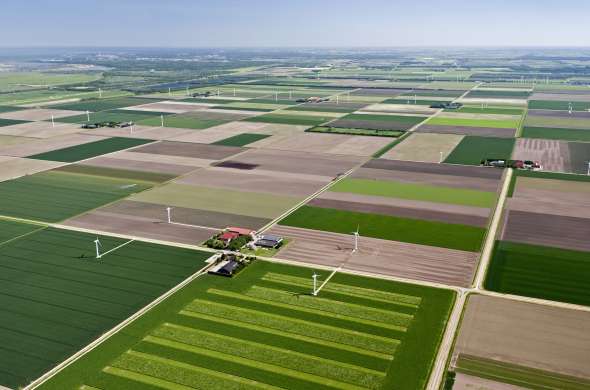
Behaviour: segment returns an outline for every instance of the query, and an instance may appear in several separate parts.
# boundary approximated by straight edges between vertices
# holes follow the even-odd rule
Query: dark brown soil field
[[[506,225],[503,232],[502,239],[508,241],[520,242],[538,245],[557,247],[574,250],[586,251],[590,251],[590,219],[567,216],[562,216],[519,211],[517,210],[508,210],[506,220]]]
[[[234,169],[210,168],[199,170],[192,174],[183,177],[175,181],[178,183],[209,187],[226,188],[240,191],[255,192],[261,192],[282,195],[286,195],[306,197],[317,191],[326,183],[316,181],[297,179],[290,177],[277,177],[277,175],[251,174],[246,174]]]
[[[363,120],[343,119],[339,119],[329,123],[330,127],[346,128],[373,129],[376,130],[407,130],[413,127],[415,125],[404,122],[392,120],[385,121],[375,120]]]
[[[299,152],[262,149],[250,150],[231,160],[233,162],[256,165],[255,169],[316,175],[326,176],[334,178],[338,175],[346,172],[366,159],[361,157]]]
[[[420,126],[414,131],[421,133],[457,134],[462,135],[467,135],[484,136],[504,138],[513,138],[515,134],[516,129],[494,128],[480,127],[458,126],[430,125],[425,124],[425,125]]]
[[[369,168],[389,170],[394,170],[410,172],[417,172],[443,175],[462,176],[472,178],[482,178],[499,180],[504,172],[499,169],[470,166],[462,166],[442,164],[432,163],[412,162],[396,160],[374,159],[361,166],[364,168]]]
[[[449,187],[470,189],[496,192],[499,185],[499,181],[495,179],[473,178],[466,179],[464,176],[459,176],[444,174],[421,173],[417,172],[402,171],[367,168],[359,168],[349,177],[357,178],[383,180],[390,180],[411,183],[437,185]]]
[[[224,228],[230,226],[235,226],[253,229],[258,229],[270,222],[270,219],[231,214],[212,211],[178,207],[174,207],[172,211],[172,220],[176,222],[193,225],[215,228]],[[100,212],[122,215],[132,217],[137,217],[157,222],[162,222],[166,221],[166,211],[165,207],[160,205],[134,201],[124,200],[99,209]]]
[[[532,109],[534,110],[529,109],[526,116],[533,117],[539,116],[542,117],[551,117],[572,118],[576,118],[583,119],[590,118],[590,112],[580,111],[574,111],[570,114],[568,111],[558,110],[552,110]]]
[[[408,218],[435,221],[483,227],[487,226],[487,218],[462,214],[458,214],[429,210],[424,210],[413,208],[408,208],[371,204],[359,202],[353,202],[330,199],[317,198],[310,201],[307,205],[319,207],[368,213],[394,216]]]
[[[244,151],[246,149],[239,147],[192,143],[168,141],[163,141],[134,149],[134,152],[158,154],[167,155],[189,157],[202,159],[217,160],[223,159]]]
[[[346,269],[368,272],[459,286],[468,286],[471,282],[477,254],[468,252],[362,237],[362,231],[359,241],[359,250],[353,254],[352,250],[354,243],[352,235],[348,235],[282,226],[276,226],[269,230],[269,234],[276,234],[293,239],[290,243],[278,253],[276,257],[296,261],[333,266],[337,267],[342,265]]]

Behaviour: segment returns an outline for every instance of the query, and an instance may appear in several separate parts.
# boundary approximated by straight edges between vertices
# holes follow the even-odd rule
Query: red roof
[[[239,237],[239,234],[234,232],[224,232],[218,236],[218,239],[223,240],[230,240]]]
[[[254,231],[250,229],[235,227],[228,227],[226,230],[229,232],[236,233],[240,235],[249,235]]]

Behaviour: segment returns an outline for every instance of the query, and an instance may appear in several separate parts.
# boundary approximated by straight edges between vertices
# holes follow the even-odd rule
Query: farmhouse
[[[279,247],[282,243],[283,242],[283,238],[279,236],[275,235],[262,235],[255,241],[255,245],[260,247],[269,248],[275,248]]]

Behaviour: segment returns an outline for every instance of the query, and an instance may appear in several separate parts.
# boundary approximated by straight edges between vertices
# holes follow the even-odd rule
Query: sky
[[[0,47],[78,46],[209,47],[387,47],[412,46],[590,46],[590,0],[388,0],[117,0],[2,0],[2,10],[0,14]]]

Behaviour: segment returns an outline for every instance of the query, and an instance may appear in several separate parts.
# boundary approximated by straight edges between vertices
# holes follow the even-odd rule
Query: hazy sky
[[[403,0],[210,0],[206,1],[194,0],[2,0],[0,19],[0,46],[176,46],[191,47],[214,46],[371,46],[499,46],[590,46],[590,0]]]

